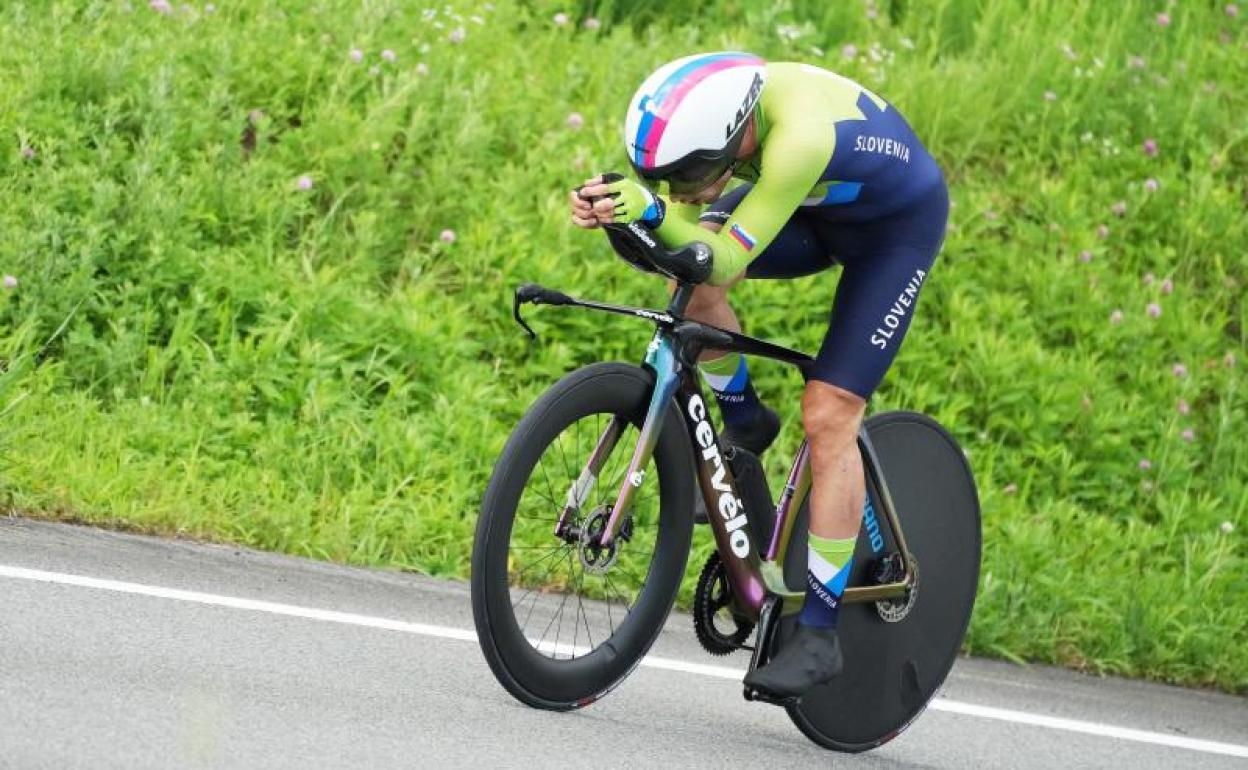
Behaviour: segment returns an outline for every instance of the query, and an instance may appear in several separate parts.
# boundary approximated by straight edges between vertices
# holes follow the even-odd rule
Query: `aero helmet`
[[[625,121],[624,138],[630,162],[642,181],[654,188],[660,180],[667,180],[672,192],[678,194],[698,192],[717,180],[732,164],[744,136],[748,119],[759,100],[765,80],[765,61],[751,54],[738,52],[718,52],[684,57],[662,66],[645,80],[632,98]]]

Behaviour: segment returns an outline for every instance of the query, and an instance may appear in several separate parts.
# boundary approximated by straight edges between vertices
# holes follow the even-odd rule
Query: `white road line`
[[[478,637],[473,631],[314,608],[119,581],[0,565],[0,577],[75,586],[166,599],[380,629],[453,640],[476,642]],[[928,705],[933,710],[1117,739],[1187,749],[1200,752],[1248,758],[1248,746],[1182,737],[1094,722],[1061,718],[965,703],[938,697]],[[740,681],[745,672],[734,668],[694,663],[649,655],[640,664],[645,667]]]

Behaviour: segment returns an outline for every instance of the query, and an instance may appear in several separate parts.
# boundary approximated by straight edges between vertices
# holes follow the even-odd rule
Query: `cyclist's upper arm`
[[[660,236],[670,247],[696,240],[705,242],[714,250],[713,271],[708,283],[720,285],[730,282],[774,239],[818,181],[832,153],[835,137],[832,122],[813,115],[808,118],[773,126],[762,151],[761,173],[758,180],[720,232],[714,233],[680,218],[670,218],[657,230]]]

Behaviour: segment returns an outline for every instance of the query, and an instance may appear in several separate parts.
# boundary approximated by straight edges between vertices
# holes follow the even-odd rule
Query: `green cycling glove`
[[[657,228],[662,224],[666,211],[665,203],[660,197],[630,179],[625,178],[607,184],[615,201],[615,216],[617,221],[626,222],[637,220],[652,228]]]

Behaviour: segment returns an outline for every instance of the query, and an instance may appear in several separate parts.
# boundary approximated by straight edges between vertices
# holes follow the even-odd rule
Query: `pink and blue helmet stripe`
[[[671,117],[693,87],[715,73],[737,66],[757,66],[763,64],[763,60],[750,54],[738,52],[726,52],[704,55],[693,59],[672,72],[654,92],[640,101],[638,107],[643,113],[633,145],[635,165],[640,168],[655,168],[659,143]]]

